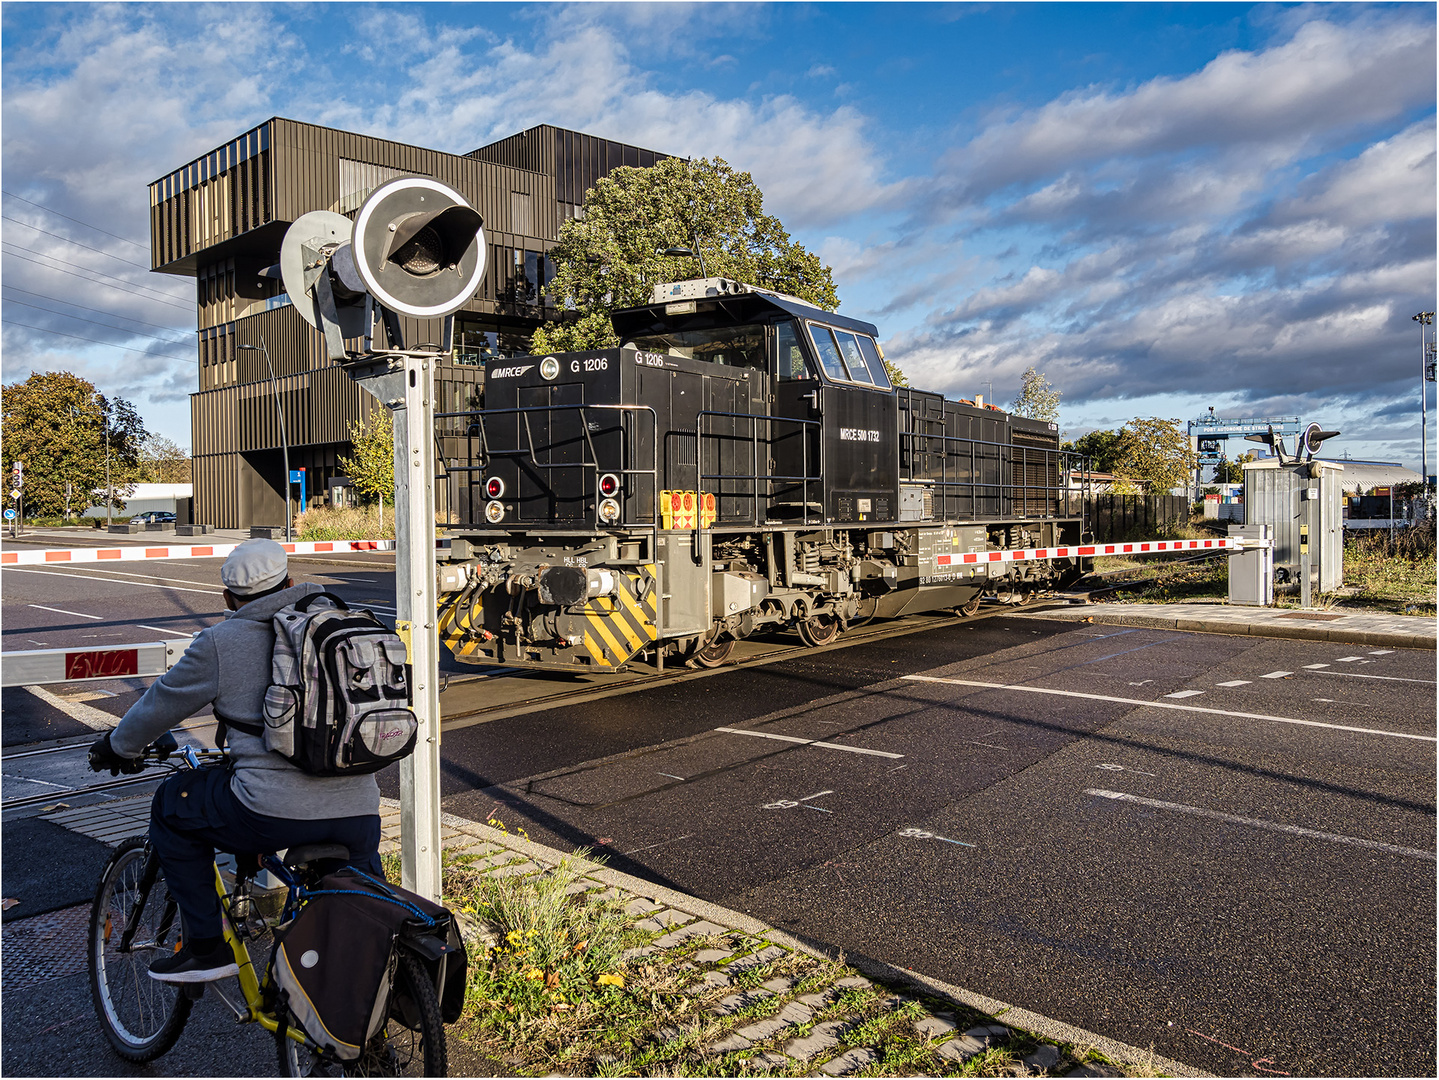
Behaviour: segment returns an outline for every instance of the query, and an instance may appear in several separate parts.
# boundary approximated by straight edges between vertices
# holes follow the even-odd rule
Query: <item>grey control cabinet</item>
[[[1298,582],[1300,577],[1302,530],[1307,525],[1311,587],[1321,592],[1333,592],[1342,585],[1343,575],[1342,463],[1326,461],[1293,462],[1282,465],[1272,459],[1244,465],[1245,515],[1247,523],[1272,527],[1274,571],[1282,582]]]
[[[1228,560],[1228,602],[1233,605],[1258,606],[1272,606],[1274,598],[1273,548],[1266,542],[1263,546],[1247,548],[1240,553],[1231,555]],[[1272,540],[1272,526],[1251,524],[1238,525],[1230,524],[1228,533],[1229,537],[1240,537],[1257,542]]]

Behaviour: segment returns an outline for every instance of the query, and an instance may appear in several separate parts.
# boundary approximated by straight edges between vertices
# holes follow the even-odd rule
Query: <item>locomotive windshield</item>
[[[630,339],[628,343],[643,351],[732,366],[766,370],[765,333],[763,325],[745,325],[697,330],[674,330],[637,336]]]

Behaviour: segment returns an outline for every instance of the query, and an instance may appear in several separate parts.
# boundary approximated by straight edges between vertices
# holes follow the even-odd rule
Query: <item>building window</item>
[[[340,197],[336,208],[338,213],[345,214],[358,210],[368,195],[376,188],[387,181],[408,174],[403,170],[341,158],[338,160]]]
[[[529,193],[512,191],[510,199],[511,221],[511,232],[525,236],[537,236],[533,196]]]

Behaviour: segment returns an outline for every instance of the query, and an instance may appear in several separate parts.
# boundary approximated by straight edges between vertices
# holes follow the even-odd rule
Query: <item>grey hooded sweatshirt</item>
[[[119,754],[133,758],[163,733],[208,706],[227,718],[252,724],[263,724],[263,697],[271,681],[274,613],[313,592],[323,591],[319,586],[309,582],[246,603],[220,623],[200,631],[176,665],[155,681],[139,701],[130,708],[112,734],[111,747]],[[253,812],[272,817],[309,820],[377,814],[379,807],[379,791],[374,775],[319,777],[302,772],[278,754],[265,750],[262,739],[231,728],[226,735],[234,771],[230,787],[240,802]]]

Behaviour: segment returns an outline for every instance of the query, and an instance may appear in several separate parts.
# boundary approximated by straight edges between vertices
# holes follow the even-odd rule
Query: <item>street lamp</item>
[[[290,486],[290,473],[288,453],[288,442],[283,411],[281,404],[277,381],[264,339],[261,334],[261,345],[243,344],[236,345],[238,350],[262,351],[268,369],[279,420],[283,456],[285,515],[285,538],[287,543],[291,541]]]
[[[95,395],[102,403],[102,415],[104,426],[105,449],[106,453],[107,511],[107,530],[113,523],[113,486],[111,480],[109,418],[109,402],[100,394]],[[72,405],[72,419],[79,410]]]
[[[1427,487],[1428,481],[1427,458],[1427,390],[1425,384],[1431,377],[1429,373],[1429,332],[1427,328],[1433,324],[1434,312],[1430,311],[1414,315],[1411,319],[1421,325],[1421,440],[1422,482]]]

